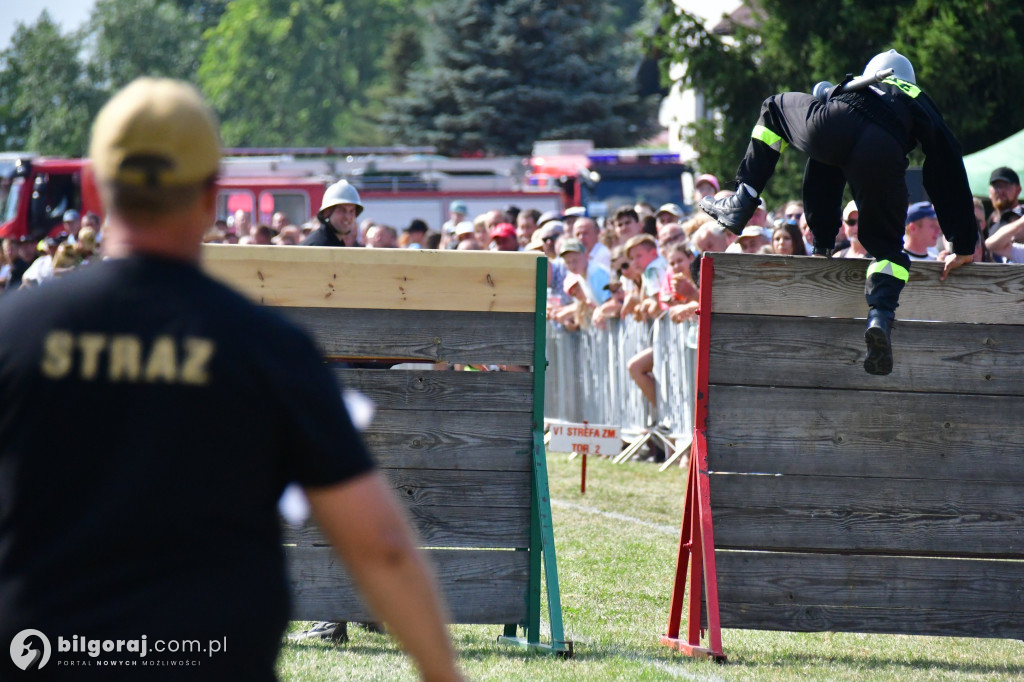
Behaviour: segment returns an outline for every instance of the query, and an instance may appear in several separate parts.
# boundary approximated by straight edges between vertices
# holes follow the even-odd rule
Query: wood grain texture
[[[864,295],[865,274],[870,261],[862,259],[826,259],[744,254],[713,254],[715,274],[712,301],[714,313],[865,318],[867,310]],[[1018,265],[990,264],[971,264],[958,269],[944,283],[937,280],[942,268],[939,263],[914,263],[911,269],[911,278],[901,297],[897,318],[901,320],[935,320],[969,323],[1000,324],[1024,324],[1024,269]]]
[[[865,552],[959,556],[997,556],[1024,560],[1024,507],[1018,482],[977,482],[809,476],[764,476],[724,474],[709,476],[716,547],[736,549]]]
[[[892,335],[895,363],[894,372],[886,377],[866,374],[862,365],[866,352],[863,338],[864,322],[860,320],[753,315],[714,315],[711,322],[710,383],[868,390],[882,390],[1019,396],[1024,394],[1020,368],[1024,365],[1024,326],[1000,325],[944,324],[898,321]]]
[[[818,605],[796,606],[731,603],[723,603],[720,608],[721,627],[796,632],[840,632],[1013,639],[1024,639],[1024,618],[1018,613],[994,613],[984,610],[970,612],[914,609],[835,607]],[[1024,674],[1020,666],[1015,666],[1016,675]]]
[[[495,548],[529,548],[529,507],[462,506],[418,504],[406,507],[424,547]],[[299,527],[282,524],[283,543],[305,546],[325,546],[329,544],[314,521],[310,520]]]
[[[440,587],[450,609],[451,623],[489,624],[520,623],[526,618],[529,552],[515,551],[445,550],[428,550],[425,555],[433,564]],[[329,547],[285,547],[292,595],[292,619],[318,621],[371,621],[375,619],[357,595],[341,562]]]
[[[355,358],[359,359],[390,358],[432,362],[532,365],[534,361],[534,318],[533,314],[391,310],[305,308],[283,308],[279,310],[311,335],[323,354],[330,358]]]
[[[1024,426],[1016,416],[1024,412],[1024,399],[1013,397],[939,394],[773,388],[730,386],[713,386],[709,388],[708,463],[710,470],[749,473],[774,473],[802,475],[992,481],[1024,483],[1024,459],[1021,455]]]
[[[396,370],[390,371],[337,369],[334,373],[344,387],[359,391],[374,401],[378,408],[396,411],[432,411],[443,405],[445,409],[468,413],[473,412],[532,412],[533,375],[527,372],[470,372],[415,370]]]
[[[474,471],[399,469],[382,468],[382,472],[390,482],[399,498],[411,512],[420,507],[475,507],[488,506],[501,509],[530,509],[530,472]]]
[[[424,411],[390,410],[377,410],[374,420],[362,435],[377,463],[384,468],[404,467],[422,469],[517,472],[532,471],[532,414],[520,412],[463,412],[443,410]]]
[[[464,252],[437,250],[254,246],[221,245],[203,245],[203,267],[206,272],[263,305],[297,307],[349,308],[502,312],[535,312],[537,307],[537,262],[540,255],[535,252]]]
[[[716,551],[716,562],[723,627],[802,631],[896,632],[910,634],[965,634],[982,637],[1018,637],[1024,633],[1024,562],[844,555]]]

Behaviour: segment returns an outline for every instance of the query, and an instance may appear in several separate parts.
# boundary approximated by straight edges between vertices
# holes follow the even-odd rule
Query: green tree
[[[90,122],[96,101],[95,93],[82,78],[83,68],[78,58],[79,48],[77,37],[63,34],[45,9],[35,23],[27,26],[18,23],[11,45],[0,54],[0,144],[7,149],[30,149],[44,154],[78,156],[85,152],[88,140]]]
[[[410,80],[409,95],[396,101],[387,123],[392,135],[403,135],[408,142],[436,145],[442,153],[526,154],[537,139],[588,138],[603,146],[633,144],[651,131],[651,110],[633,94],[633,84],[629,77],[629,53],[622,48],[622,33],[614,33],[607,19],[608,3],[560,0],[446,0],[432,5],[427,15],[430,33],[426,41],[427,53],[422,69]]]
[[[899,15],[894,32],[893,44],[915,64],[917,80],[936,102],[967,153],[989,146],[1024,128],[1024,93],[1019,86],[1024,69],[1024,5],[1014,0],[987,0],[984,4],[966,0],[916,2]]]
[[[223,139],[230,146],[316,146],[378,143],[382,139],[376,125],[365,113],[368,91],[381,76],[380,61],[394,27],[409,21],[404,6],[399,0],[237,0],[229,4],[216,27],[206,34],[207,44],[199,71],[199,82],[221,116]]]
[[[914,62],[918,82],[937,104],[967,153],[997,141],[1024,127],[1024,95],[1013,81],[1024,67],[1024,51],[1019,44],[1024,33],[1024,10],[1015,0],[991,0],[980,5],[967,0],[845,0],[829,3],[807,0],[763,0],[757,3],[754,28],[737,27],[732,41],[707,32],[698,18],[677,11],[671,0],[655,0],[663,15],[660,30],[652,42],[664,54],[663,74],[673,61],[686,65],[685,85],[698,89],[721,115],[720,121],[700,121],[691,128],[691,141],[701,156],[701,169],[731,178],[744,150],[763,99],[773,93],[791,90],[808,91],[819,80],[839,81],[846,72],[859,73],[870,56],[894,46]],[[804,157],[787,149],[768,191],[779,200],[799,195]]]
[[[170,0],[192,20],[198,22],[204,31],[217,25],[228,4],[229,0]]]
[[[140,76],[159,76],[195,80],[202,46],[202,26],[198,18],[169,0],[99,0],[93,10],[86,28],[86,34],[94,46],[88,66],[90,76],[95,83],[101,84],[109,94]]]

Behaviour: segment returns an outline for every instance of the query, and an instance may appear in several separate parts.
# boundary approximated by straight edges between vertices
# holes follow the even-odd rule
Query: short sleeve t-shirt
[[[317,487],[343,482],[371,470],[374,465],[343,407],[340,391],[308,337],[272,311],[256,306],[188,264],[138,256],[98,264],[37,289],[17,292],[0,299],[0,642],[29,626],[55,637],[228,639],[226,653],[209,657],[197,671],[203,678],[270,679],[288,613],[288,594],[276,503],[288,482]]]
[[[657,296],[661,289],[661,285],[664,274],[669,268],[668,263],[660,254],[654,260],[650,262],[642,274],[643,292],[645,296]]]
[[[609,270],[598,263],[589,263],[587,271],[587,281],[592,293],[593,301],[598,304],[602,304],[610,298],[611,292],[606,288],[610,280],[610,275]]]
[[[1014,242],[1011,245],[1011,252],[1007,262],[1018,264],[1024,263],[1024,244]]]

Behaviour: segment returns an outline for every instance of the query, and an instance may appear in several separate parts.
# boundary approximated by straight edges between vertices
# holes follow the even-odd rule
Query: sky
[[[33,0],[29,1],[7,0],[0,9],[0,50],[9,46],[16,24],[20,22],[29,25],[34,23],[44,9],[48,10],[52,18],[60,27],[62,33],[67,33],[80,27],[87,19],[96,0]]]

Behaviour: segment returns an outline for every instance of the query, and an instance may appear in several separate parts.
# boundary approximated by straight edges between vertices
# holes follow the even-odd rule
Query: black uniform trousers
[[[868,275],[866,296],[869,306],[891,311],[895,309],[911,262],[902,249],[908,197],[905,175],[908,162],[901,144],[895,137],[844,102],[834,100],[824,103],[807,93],[782,93],[766,99],[746,153],[737,173],[737,182],[745,182],[761,194],[772,174],[785,144],[790,144],[809,156],[803,178],[804,211],[817,247],[833,249],[842,219],[842,198],[845,185],[849,184],[858,208],[858,238],[871,256],[881,264],[892,263],[895,274],[878,272]]]

